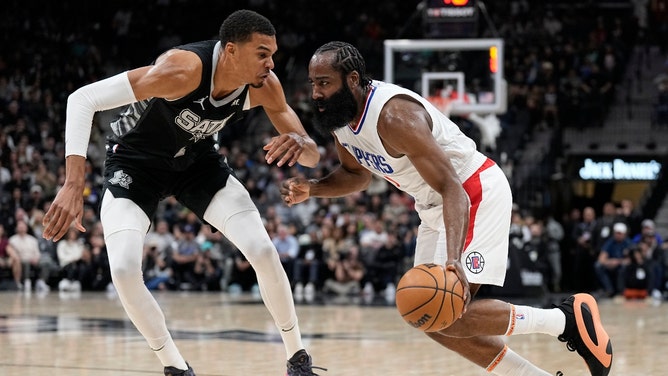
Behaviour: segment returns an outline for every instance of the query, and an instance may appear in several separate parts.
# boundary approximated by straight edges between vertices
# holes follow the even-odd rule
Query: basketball
[[[413,327],[426,332],[434,332],[449,327],[461,314],[464,307],[464,292],[462,283],[454,272],[448,271],[441,265],[431,264],[422,264],[409,269],[402,277],[398,283],[396,291],[396,306],[403,319]]]

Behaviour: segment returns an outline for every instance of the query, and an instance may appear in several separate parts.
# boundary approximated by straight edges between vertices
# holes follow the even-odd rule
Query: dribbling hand
[[[458,278],[463,285],[464,293],[464,308],[462,311],[462,315],[466,313],[469,304],[471,300],[471,296],[469,284],[464,270],[462,265],[459,260],[455,261],[448,260],[445,264],[446,271],[447,270],[455,272]]]

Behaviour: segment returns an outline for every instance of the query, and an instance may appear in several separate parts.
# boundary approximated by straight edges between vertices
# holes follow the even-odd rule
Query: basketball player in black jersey
[[[114,136],[108,142],[101,216],[114,285],[127,314],[163,364],[165,375],[195,375],[179,352],[167,328],[163,313],[142,281],[141,266],[143,242],[160,199],[172,195],[208,223],[220,231],[242,251],[256,271],[262,296],[279,329],[287,352],[287,376],[313,375],[311,358],[304,349],[288,280],[258,212],[248,193],[216,150],[213,137],[225,126],[240,119],[252,107],[261,106],[279,133],[264,146],[267,164],[315,166],[320,159],[316,144],[309,138],[297,116],[287,103],[280,81],[272,71],[274,64],[272,57],[277,49],[275,29],[268,19],[252,11],[240,10],[230,15],[222,24],[218,41],[207,41],[178,46],[164,53],[151,65],[134,69],[80,88],[68,97],[66,125],[66,181],[58,193],[44,219],[44,238],[58,241],[72,224],[81,231],[85,231],[81,223],[83,206],[84,165],[94,112],[129,105],[112,125]]]

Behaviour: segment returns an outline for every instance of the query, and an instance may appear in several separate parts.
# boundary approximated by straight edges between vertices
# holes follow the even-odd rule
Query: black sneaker
[[[596,301],[591,295],[581,293],[570,297],[556,307],[564,312],[566,319],[566,326],[564,332],[558,338],[561,342],[566,342],[568,350],[575,351],[583,357],[592,376],[607,376],[611,369],[613,353],[611,341],[601,322],[598,307]]]
[[[312,360],[311,358],[304,349],[302,349],[295,353],[287,362],[287,369],[286,376],[319,376],[313,372],[313,369],[319,369],[325,371],[328,369],[315,366],[312,366]]]
[[[164,375],[167,376],[196,376],[192,368],[187,363],[185,364],[189,367],[188,368],[187,370],[182,370],[171,366],[167,367],[164,368]]]

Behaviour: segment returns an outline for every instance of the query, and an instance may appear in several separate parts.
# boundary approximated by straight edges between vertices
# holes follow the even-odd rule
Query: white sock
[[[562,334],[565,328],[566,320],[565,316],[561,310],[557,308],[547,309],[543,309],[520,305],[511,305],[510,320],[508,329],[506,335],[526,334],[535,333],[542,333],[551,335],[556,337]]]
[[[188,366],[178,350],[171,336],[152,339],[146,339],[149,345],[164,366],[170,366],[187,371]]]
[[[552,376],[545,371],[540,369],[527,360],[523,358],[505,345],[504,348],[497,356],[494,360],[486,369],[486,371],[495,375],[504,376]]]

